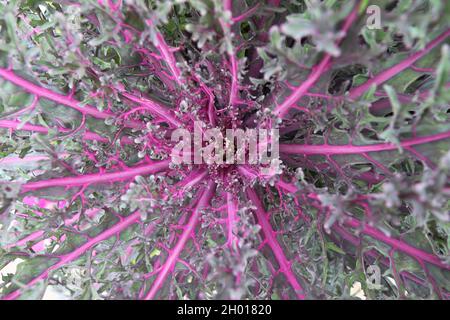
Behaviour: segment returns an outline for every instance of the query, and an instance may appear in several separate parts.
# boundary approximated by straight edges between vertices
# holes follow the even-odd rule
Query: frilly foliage
[[[134,0],[84,0],[80,1],[0,0],[0,297],[7,299],[40,299],[53,292],[67,299],[355,299],[353,288],[360,284],[367,299],[449,299],[450,295],[450,80],[449,39],[450,2],[434,0],[324,1],[182,0],[160,1]],[[280,128],[281,173],[268,177],[261,174],[257,165],[208,166],[204,165],[170,165],[171,132],[180,126],[192,130],[193,121],[203,121],[209,126],[246,128],[271,127]],[[373,3],[381,8],[381,29],[368,29],[366,8]],[[380,268],[380,283],[371,283],[373,266]]]

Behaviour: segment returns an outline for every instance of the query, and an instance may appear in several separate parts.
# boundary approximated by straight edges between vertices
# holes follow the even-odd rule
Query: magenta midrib
[[[285,276],[288,281],[292,286],[295,291],[298,298],[305,299],[304,290],[298,281],[292,270],[291,265],[284,254],[284,252],[274,235],[274,232],[267,218],[261,202],[258,196],[253,189],[248,188],[247,191],[247,195],[252,202],[256,207],[255,213],[257,217],[258,223],[260,225],[267,243],[273,252],[280,266],[280,270]]]
[[[366,145],[362,146],[348,145],[331,145],[327,144],[317,145],[311,145],[307,144],[303,145],[297,144],[279,144],[280,152],[288,154],[300,154],[309,155],[320,154],[325,155],[348,154],[361,154],[365,153],[386,151],[399,149],[397,145],[392,143],[382,143],[380,144]],[[405,148],[438,141],[450,138],[450,130],[439,134],[409,139],[401,141],[400,146]]]
[[[422,49],[404,60],[398,64],[394,65],[393,67],[389,68],[367,81],[363,84],[359,86],[352,89],[349,93],[349,98],[354,99],[358,98],[368,90],[369,90],[372,85],[379,85],[399,74],[406,69],[410,67],[418,60],[427,54],[438,45],[443,42],[446,38],[450,36],[450,29],[448,29],[441,34]]]
[[[114,116],[112,114],[105,112],[100,111],[93,107],[89,105],[81,106],[81,102],[72,98],[54,92],[50,90],[34,84],[18,76],[11,71],[6,69],[0,69],[0,76],[20,87],[28,92],[33,94],[39,97],[48,99],[53,101],[70,107],[79,111],[84,114],[90,115],[97,118],[104,119]]]
[[[57,93],[45,88],[32,83],[16,75],[13,71],[6,69],[0,68],[0,76],[23,89],[24,90],[40,98],[44,98],[58,103],[72,108],[82,113],[82,114],[91,116],[100,119],[114,118],[116,116],[111,113],[97,110],[96,108],[88,104],[83,105],[82,102],[67,96]],[[138,128],[142,127],[142,124],[136,121],[125,121],[125,125],[132,128]]]
[[[136,167],[129,168],[125,170],[118,172],[104,173],[88,174],[76,177],[66,177],[26,183],[21,186],[21,192],[27,192],[38,189],[53,187],[64,187],[68,188],[78,186],[93,184],[113,182],[134,178],[135,176],[155,173],[163,170],[169,168],[170,160],[164,160],[152,164]]]
[[[181,87],[182,83],[181,76],[181,72],[179,68],[178,68],[176,64],[176,60],[170,49],[165,41],[164,37],[162,36],[160,32],[157,32],[156,37],[158,43],[157,47],[167,64],[172,73],[175,78],[175,80]]]
[[[215,184],[213,181],[209,181],[208,185],[203,190],[197,205],[194,210],[187,224],[183,227],[183,232],[177,243],[170,253],[162,268],[159,272],[156,278],[153,282],[151,287],[144,299],[149,300],[153,299],[163,284],[176,262],[180,254],[185,247],[188,240],[195,228],[198,222],[201,210],[206,207],[212,198],[215,190]]]
[[[233,249],[235,244],[236,244],[237,238],[234,234],[233,230],[236,225],[237,227],[237,204],[236,202],[233,194],[229,192],[227,192],[227,225],[228,223],[227,230],[227,242],[230,248]]]
[[[297,88],[294,91],[283,103],[275,108],[274,114],[282,118],[286,115],[290,107],[299,101],[318,80],[328,67],[333,57],[329,54],[325,54],[325,55],[319,64],[314,67],[313,71],[303,83]],[[361,2],[359,0],[353,10],[347,17],[344,23],[341,31],[346,35],[348,31],[352,25],[358,17],[358,13]],[[342,40],[341,38],[339,41],[336,41],[336,45],[339,45]]]
[[[358,229],[365,234],[375,239],[383,242],[398,250],[403,252],[416,259],[424,261],[435,265],[446,270],[450,270],[450,265],[445,264],[436,256],[432,254],[427,253],[408,244],[399,240],[386,235],[380,231],[372,227],[362,223],[354,218],[346,217],[345,220],[345,224],[350,227]]]
[[[79,257],[83,254],[89,249],[98,243],[111,237],[119,233],[131,225],[139,221],[140,219],[140,212],[136,212],[131,215],[125,218],[115,225],[97,236],[89,240],[84,244],[72,252],[61,257],[59,261],[55,264],[51,266],[39,275],[31,280],[26,285],[27,288],[32,286],[39,281],[47,278],[50,272],[55,270],[73,261]],[[9,294],[2,298],[4,300],[12,300],[18,298],[22,294],[22,290],[18,289]]]
[[[137,97],[131,94],[125,92],[121,92],[122,95],[128,99],[136,103],[145,107],[152,112],[157,115],[173,124],[176,127],[181,127],[182,123],[174,117],[169,114],[168,110],[166,110],[159,104],[153,101],[148,100]]]
[[[49,128],[41,126],[26,123],[24,124],[18,121],[6,120],[0,120],[0,128],[7,128],[16,130],[20,130],[31,131],[46,134],[48,134]],[[83,138],[87,140],[93,140],[103,142],[110,142],[107,138],[101,136],[93,132],[85,131],[83,134]],[[72,130],[64,128],[56,127],[55,129],[60,132],[64,133],[68,133],[72,131]]]
[[[344,222],[348,226],[359,230],[365,234],[375,239],[383,242],[398,250],[403,252],[419,260],[425,261],[432,264],[444,269],[450,270],[450,265],[445,264],[436,256],[414,247],[405,242],[386,235],[377,229],[357,220],[358,219],[346,215]],[[291,193],[295,193],[298,189],[295,185],[288,183],[278,183],[278,186]],[[309,193],[308,197],[315,200],[319,200],[317,194],[313,193]]]
[[[351,234],[350,232],[339,226],[335,225],[334,227],[333,225],[333,230],[334,230],[345,240],[356,246],[360,246],[362,240],[358,238]],[[410,280],[422,285],[424,285],[424,284],[423,280],[411,273],[407,271],[401,271],[400,274],[405,277],[409,278]],[[370,257],[371,255],[374,259],[378,259],[381,257],[375,253],[377,252],[371,250],[366,252]],[[384,265],[389,266],[390,266],[390,262],[387,258],[383,258],[380,260]],[[394,248],[395,251],[400,251],[396,248]],[[444,294],[448,295],[450,294],[446,293]]]

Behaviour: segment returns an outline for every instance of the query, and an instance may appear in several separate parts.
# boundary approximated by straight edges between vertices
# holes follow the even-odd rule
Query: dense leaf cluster
[[[446,299],[450,297],[450,52],[450,2],[435,0],[223,0],[0,0],[0,297],[4,299],[37,299],[53,297],[73,299]],[[280,130],[280,167],[272,174],[262,174],[260,165],[173,165],[170,160],[172,131],[182,127],[192,131],[195,120],[217,128],[276,128]],[[369,5],[380,7],[381,29],[367,28]]]

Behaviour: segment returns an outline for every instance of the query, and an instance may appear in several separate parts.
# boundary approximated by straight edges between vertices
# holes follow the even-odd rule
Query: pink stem
[[[304,291],[292,270],[291,265],[284,254],[284,252],[277,240],[275,234],[264,210],[261,202],[259,198],[254,190],[249,187],[246,192],[248,197],[256,207],[256,211],[255,211],[258,222],[264,234],[267,243],[270,247],[274,254],[280,266],[280,272],[282,272],[295,291],[298,298],[301,299],[305,299]]]
[[[234,235],[233,230],[237,223],[237,203],[232,193],[227,192],[227,213],[228,233],[227,242],[230,249],[234,250],[235,247],[236,249],[238,238]]]
[[[235,56],[234,49],[230,49],[232,50],[228,54],[231,64],[231,75],[232,77],[231,82],[231,86],[229,100],[229,105],[232,106],[237,102],[238,82],[238,65],[237,60]],[[226,0],[223,2],[224,10],[229,12],[232,17],[232,0]],[[222,26],[224,33],[227,33],[231,27],[232,19],[231,23],[227,22],[221,20],[220,22]]]
[[[27,242],[33,241],[43,236],[45,232],[41,230],[34,232],[23,238],[14,243],[8,244],[3,247],[6,249],[8,249],[19,246],[23,246],[27,244]]]
[[[361,146],[347,145],[330,145],[326,144],[320,145],[309,145],[287,144],[281,144],[279,147],[281,152],[288,154],[303,154],[307,155],[320,154],[326,155],[343,154],[360,154],[364,153],[385,151],[398,149],[397,145],[390,143],[384,143],[380,144],[377,144]],[[450,131],[428,136],[409,139],[400,142],[400,145],[404,148],[410,147],[416,145],[424,144],[450,138]]]
[[[357,219],[347,216],[345,222],[347,226],[354,228],[363,233],[375,239],[383,242],[389,245],[394,249],[403,252],[416,259],[420,264],[424,261],[430,263],[446,270],[450,270],[450,266],[444,263],[435,255],[425,252],[402,241],[388,236],[377,229],[360,222]],[[295,185],[283,182],[281,184],[280,182],[276,185],[291,193],[295,193],[298,190]],[[356,238],[350,235],[346,232],[338,232],[347,240],[354,243]],[[417,282],[417,277],[412,274],[406,273],[405,276]],[[308,197],[317,200],[317,196],[314,194],[309,194]],[[344,231],[339,226],[335,226],[334,229]]]
[[[345,222],[345,224],[351,227],[358,229],[362,232],[374,238],[383,242],[400,251],[402,251],[415,258],[424,261],[431,263],[440,267],[446,269],[450,270],[450,266],[443,263],[438,257],[434,255],[413,247],[403,241],[392,238],[386,235],[380,231],[374,228],[362,223],[356,219],[351,217],[347,216]],[[295,185],[287,183],[279,184],[278,185],[287,191],[292,193],[298,190]],[[318,200],[316,194],[309,194],[308,197]]]
[[[24,237],[16,242],[5,245],[5,249],[9,249],[20,246],[25,246],[29,242],[34,241],[42,237],[46,233],[43,231],[37,231]],[[26,204],[29,205],[39,205],[39,207],[47,209],[55,206],[59,204],[45,199],[39,199],[37,204]],[[72,226],[76,222],[77,222],[80,216],[80,212],[70,218],[64,219],[65,226]],[[87,216],[92,219],[101,209],[95,209],[85,211]],[[32,245],[32,248],[35,249],[35,246],[39,244],[39,243]],[[42,205],[41,203],[45,203]],[[39,214],[43,215],[42,213]],[[44,240],[40,241],[43,242]]]
[[[20,122],[16,121],[4,120],[0,120],[0,128],[7,128],[16,130],[20,130],[36,132],[46,134],[48,134],[49,128],[41,126],[30,124],[24,124]],[[83,138],[86,140],[92,140],[106,143],[110,141],[109,140],[95,133],[89,131],[83,132]],[[64,128],[56,127],[56,130],[63,133],[67,133],[71,131],[71,130]]]
[[[188,175],[184,180],[180,182],[180,187],[182,191],[184,191],[188,190],[197,184],[201,182],[204,178],[208,176],[208,171],[204,170],[199,172],[194,172]]]
[[[58,263],[54,264],[39,275],[28,282],[25,286],[25,288],[29,288],[35,284],[39,281],[48,278],[50,272],[55,270],[75,260],[83,254],[88,250],[98,243],[118,234],[122,231],[140,220],[140,212],[136,212],[131,215],[125,218],[112,227],[103,232],[97,236],[89,240],[84,244],[75,250],[61,257]],[[13,300],[19,297],[22,293],[22,289],[18,289],[9,294],[2,298],[4,300]]]
[[[224,0],[223,3],[224,8],[226,11],[230,11],[231,13],[232,9],[232,0]]]
[[[168,66],[176,81],[180,86],[182,85],[181,76],[181,72],[179,68],[177,67],[175,58],[167,44],[164,38],[160,32],[158,32],[156,36],[158,44],[156,46],[159,51],[168,65]]]
[[[201,210],[208,206],[209,203],[214,195],[216,184],[212,181],[210,181],[203,191],[201,196],[189,220],[183,229],[183,232],[179,240],[175,246],[171,251],[161,270],[156,278],[153,282],[151,287],[144,299],[149,300],[153,299],[162,286],[165,280],[175,264],[180,254],[185,247],[188,240],[191,236],[198,222],[200,216]]]
[[[89,105],[81,106],[81,102],[67,96],[62,95],[54,92],[50,90],[36,85],[18,76],[11,71],[4,69],[0,69],[0,76],[31,93],[42,98],[45,98],[53,101],[70,107],[84,114],[92,116],[101,119],[105,119],[113,116],[112,114],[105,112],[100,111],[93,107]]]
[[[436,256],[432,254],[425,252],[410,245],[402,241],[388,236],[383,233],[375,228],[362,223],[356,219],[351,217],[346,217],[345,224],[348,226],[359,230],[363,233],[375,239],[383,242],[389,245],[397,250],[404,252],[410,256],[415,258],[420,261],[425,261],[447,270],[450,270],[450,266],[444,263]]]
[[[334,231],[345,240],[355,246],[360,246],[361,240],[353,235],[349,232],[343,228],[336,225],[332,227]],[[376,260],[380,260],[383,265],[389,266],[392,264],[393,269],[396,269],[395,266],[391,250],[390,255],[390,260],[381,256],[381,254],[374,250],[366,251],[366,254]],[[405,271],[402,271],[398,274],[405,279],[408,279],[422,286],[427,286],[423,279],[420,278],[409,272]],[[395,277],[397,283],[402,280]],[[446,292],[443,293],[447,297],[450,295]]]
[[[259,8],[261,4],[259,3],[256,4],[256,5],[248,10],[242,14],[234,18],[232,18],[233,23],[236,23],[241,21],[247,18],[252,15],[253,15],[254,12]]]
[[[229,55],[231,62],[231,67],[232,81],[229,102],[230,105],[234,105],[237,99],[238,85],[238,64],[234,53],[230,53]]]
[[[64,187],[69,188],[77,186],[82,186],[92,184],[107,183],[131,179],[139,175],[152,174],[162,171],[169,168],[170,160],[165,160],[146,165],[137,167],[127,168],[125,171],[106,173],[86,174],[78,177],[68,177],[51,179],[42,181],[30,182],[26,183],[21,186],[21,192],[23,193],[39,189],[53,187]]]
[[[182,123],[171,115],[170,115],[169,111],[164,109],[164,107],[157,103],[148,99],[140,98],[128,93],[122,92],[121,94],[128,99],[147,108],[147,109],[164,119],[168,121],[176,127],[178,127],[182,126]]]
[[[9,70],[0,68],[0,76],[25,90],[26,91],[32,93],[38,97],[48,99],[58,103],[72,108],[80,112],[85,115],[89,115],[96,118],[100,119],[104,119],[114,117],[114,114],[108,112],[104,112],[97,110],[94,106],[86,105],[82,106],[81,102],[68,96],[63,95],[42,87],[34,84],[18,76],[13,72]],[[139,128],[143,126],[138,122],[132,121],[128,121],[126,125],[133,128]]]
[[[401,62],[389,68],[367,81],[363,84],[350,90],[349,94],[349,98],[356,99],[368,90],[369,90],[372,85],[379,85],[397,75],[406,69],[410,67],[418,60],[430,52],[434,48],[444,41],[448,37],[450,36],[450,29],[448,29],[440,35],[435,39],[428,44],[425,48],[412,55]]]
[[[22,158],[14,156],[10,156],[0,159],[0,166],[5,165],[9,165],[14,164],[36,162],[49,160],[52,159],[48,156],[44,155],[27,155],[26,157]],[[63,153],[65,154],[58,154],[58,157],[64,157],[68,155],[68,153]]]
[[[328,67],[333,58],[330,54],[326,54],[319,64],[314,67],[312,72],[304,82],[297,88],[293,92],[283,103],[275,108],[274,114],[282,118],[284,117],[291,107],[301,99],[316,82],[320,78],[322,74]],[[349,15],[346,19],[343,26],[342,31],[346,34],[349,29],[357,18],[360,4],[359,0],[353,11]],[[338,44],[343,40],[341,39],[336,43]]]

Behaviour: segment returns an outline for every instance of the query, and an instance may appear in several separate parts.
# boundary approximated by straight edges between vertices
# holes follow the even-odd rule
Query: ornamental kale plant
[[[0,297],[4,299],[38,299],[52,297],[76,299],[450,299],[450,57],[450,2],[437,0],[169,0],[0,0]],[[194,123],[203,122],[205,129],[279,129],[279,160],[274,170],[267,171],[262,163],[172,163],[173,131],[182,128],[194,133]],[[200,147],[205,148],[215,140],[211,138]],[[370,23],[379,18],[379,29]]]

